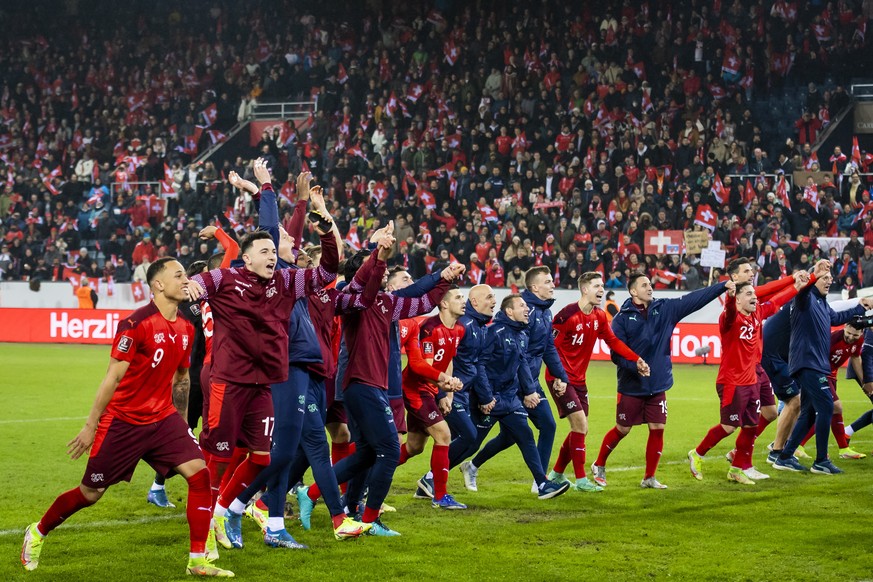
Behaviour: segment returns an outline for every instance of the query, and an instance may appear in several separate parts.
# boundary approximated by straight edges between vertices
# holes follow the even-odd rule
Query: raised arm
[[[336,306],[337,314],[364,309],[372,305],[381,289],[382,281],[387,265],[382,257],[384,245],[380,245],[378,252],[373,252],[356,273],[350,284],[336,295]]]
[[[231,262],[237,258],[239,253],[239,244],[233,239],[222,229],[216,229],[215,236],[225,250],[225,254],[220,266],[222,268],[226,268],[230,266]]]
[[[265,161],[260,157],[253,163],[253,170],[255,178],[261,184],[260,193],[258,224],[259,229],[269,232],[278,250],[280,240],[279,219],[277,197],[272,184],[270,174]]]
[[[310,195],[310,190],[311,174],[308,172],[301,172],[297,179],[297,193],[298,199],[296,203],[289,227],[288,233],[294,240],[293,248],[297,251],[301,247],[306,216]]]
[[[314,268],[300,269],[285,269],[281,270],[286,289],[292,289],[295,297],[300,298],[314,293],[336,279],[338,264],[338,251],[336,241],[329,229],[326,233],[319,232],[322,246],[322,258],[319,266]]]
[[[735,295],[729,293],[725,301],[725,306],[723,311],[719,318],[719,330],[721,334],[725,334],[732,328],[736,321],[737,313],[736,299]]]
[[[692,292],[680,298],[667,300],[663,303],[673,309],[672,318],[674,324],[680,321],[690,314],[699,310],[725,292],[726,288],[726,283],[721,283]]]

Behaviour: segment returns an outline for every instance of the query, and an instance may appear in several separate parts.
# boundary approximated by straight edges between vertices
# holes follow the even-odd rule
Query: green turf
[[[597,580],[665,579],[692,580],[857,580],[872,577],[867,558],[873,460],[836,461],[848,473],[835,477],[770,472],[760,453],[773,434],[772,426],[763,436],[754,461],[773,478],[750,488],[725,481],[727,443],[720,444],[704,465],[705,482],[692,480],[683,459],[718,417],[714,389],[715,367],[676,366],[676,387],[669,394],[670,419],[659,479],[670,486],[668,491],[640,490],[646,431],[637,427],[609,459],[609,489],[599,494],[570,493],[551,501],[539,501],[529,493],[531,478],[515,449],[491,461],[480,472],[479,493],[466,492],[457,470],[450,477],[449,490],[471,507],[467,512],[441,512],[411,497],[415,480],[426,470],[427,456],[419,457],[398,470],[388,501],[399,509],[385,521],[404,535],[399,538],[338,543],[332,539],[328,518],[322,504],[315,509],[312,532],[293,527],[292,534],[312,548],[306,552],[268,549],[262,544],[253,523],[244,521],[245,550],[223,552],[219,564],[250,580],[344,580],[353,579],[418,580],[558,580],[585,578]],[[84,459],[74,462],[65,457],[66,444],[80,429],[108,361],[107,347],[0,344],[0,439],[4,444],[0,522],[0,580],[182,580],[188,540],[183,508],[186,487],[178,477],[167,484],[177,509],[164,511],[144,503],[152,472],[143,464],[130,484],[115,485],[96,506],[73,517],[47,539],[38,571],[26,573],[17,562],[24,526],[40,517],[56,495],[78,484],[85,465]],[[606,363],[593,363],[588,377],[592,390],[589,464],[614,418],[614,369]],[[856,386],[844,381],[841,386],[848,422],[870,406]],[[873,430],[860,433],[852,443],[860,451],[870,452]],[[557,448],[568,429],[559,424]]]

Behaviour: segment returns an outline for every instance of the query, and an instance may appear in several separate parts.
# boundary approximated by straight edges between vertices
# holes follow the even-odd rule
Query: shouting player
[[[187,512],[190,534],[190,550],[187,572],[194,575],[232,577],[234,573],[213,566],[206,558],[206,543],[210,521],[210,478],[203,455],[185,420],[189,383],[188,368],[194,332],[192,325],[178,314],[179,305],[189,298],[184,267],[177,260],[168,257],[154,261],[147,270],[147,282],[155,299],[120,322],[113,344],[109,366],[84,427],[68,445],[68,452],[73,460],[92,449],[81,485],[59,496],[38,523],[27,527],[20,560],[27,570],[37,569],[45,536],[78,511],[97,502],[109,487],[123,480],[130,481],[139,460],[144,460],[164,475],[174,471],[186,479],[189,487]]]
[[[586,373],[595,344],[598,339],[604,340],[610,348],[629,361],[635,362],[641,376],[649,376],[648,364],[622,342],[616,338],[610,327],[605,313],[600,307],[604,292],[603,276],[598,272],[586,272],[579,277],[578,284],[581,297],[577,302],[568,305],[559,312],[553,322],[555,346],[569,378],[567,389],[561,395],[550,387],[560,417],[568,419],[570,431],[562,445],[549,479],[566,482],[564,472],[568,464],[572,462],[576,480],[574,487],[579,491],[588,492],[602,491],[602,487],[588,480],[585,471],[585,440],[588,429],[588,416],[589,406]],[[551,375],[547,373],[547,380],[552,381]]]

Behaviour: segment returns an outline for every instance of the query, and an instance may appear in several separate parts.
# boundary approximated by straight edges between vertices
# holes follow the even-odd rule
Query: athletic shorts
[[[558,396],[550,384],[549,389],[556,406],[559,413],[559,417],[563,419],[570,414],[582,410],[587,418],[589,409],[588,392],[586,384],[580,385],[568,384],[566,389],[563,395]]]
[[[742,386],[716,384],[716,390],[720,400],[720,421],[723,425],[736,427],[747,426],[757,426],[760,412],[761,403],[757,384]]]
[[[761,365],[757,363],[756,367],[758,388],[761,407],[772,406],[777,406],[776,398],[772,387],[769,378]]]
[[[649,396],[636,397],[619,393],[617,402],[616,423],[622,426],[634,426],[644,424],[665,424],[667,419],[667,404],[665,391]]]
[[[221,383],[212,378],[210,382],[209,397],[204,399],[204,412],[203,429],[200,435],[200,442],[202,449],[219,458],[228,459],[232,456],[234,447],[242,447],[254,451],[270,451],[274,415],[271,391],[267,385],[240,385],[229,383]]]
[[[144,460],[159,473],[166,476],[176,467],[195,459],[203,460],[204,456],[192,432],[179,414],[175,413],[155,423],[140,425],[127,423],[109,413],[104,413],[100,419],[82,482],[84,486],[96,489],[105,488],[121,481],[130,481],[139,460]]]
[[[435,396],[425,391],[419,391],[419,407],[415,408],[414,404],[404,396],[405,407],[407,412],[407,418],[408,432],[413,432],[423,434],[428,434],[427,428],[444,421],[444,417],[440,411]]]
[[[836,378],[829,377],[828,382],[829,388],[834,402],[837,402],[839,399],[836,388]]]
[[[405,434],[408,432],[406,416],[406,410],[403,397],[399,398],[390,398],[389,403],[391,408],[396,429],[398,434]]]
[[[787,402],[801,393],[796,381],[790,376],[787,362],[776,358],[769,358],[768,363],[773,370],[773,374],[768,374],[774,394],[780,401]]]

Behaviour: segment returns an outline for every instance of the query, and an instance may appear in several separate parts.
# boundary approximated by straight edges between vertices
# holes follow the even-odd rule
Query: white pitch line
[[[32,423],[39,422],[71,421],[74,420],[83,420],[88,417],[82,416],[78,416],[76,417],[63,417],[47,418],[25,419],[16,419],[0,420],[0,424]]]
[[[187,516],[183,513],[178,513],[144,517],[132,520],[111,520],[65,524],[60,527],[63,529],[76,530],[90,528],[100,528],[144,524],[179,519],[183,519]],[[0,530],[0,537],[15,535],[23,535],[27,525],[14,529]]]

